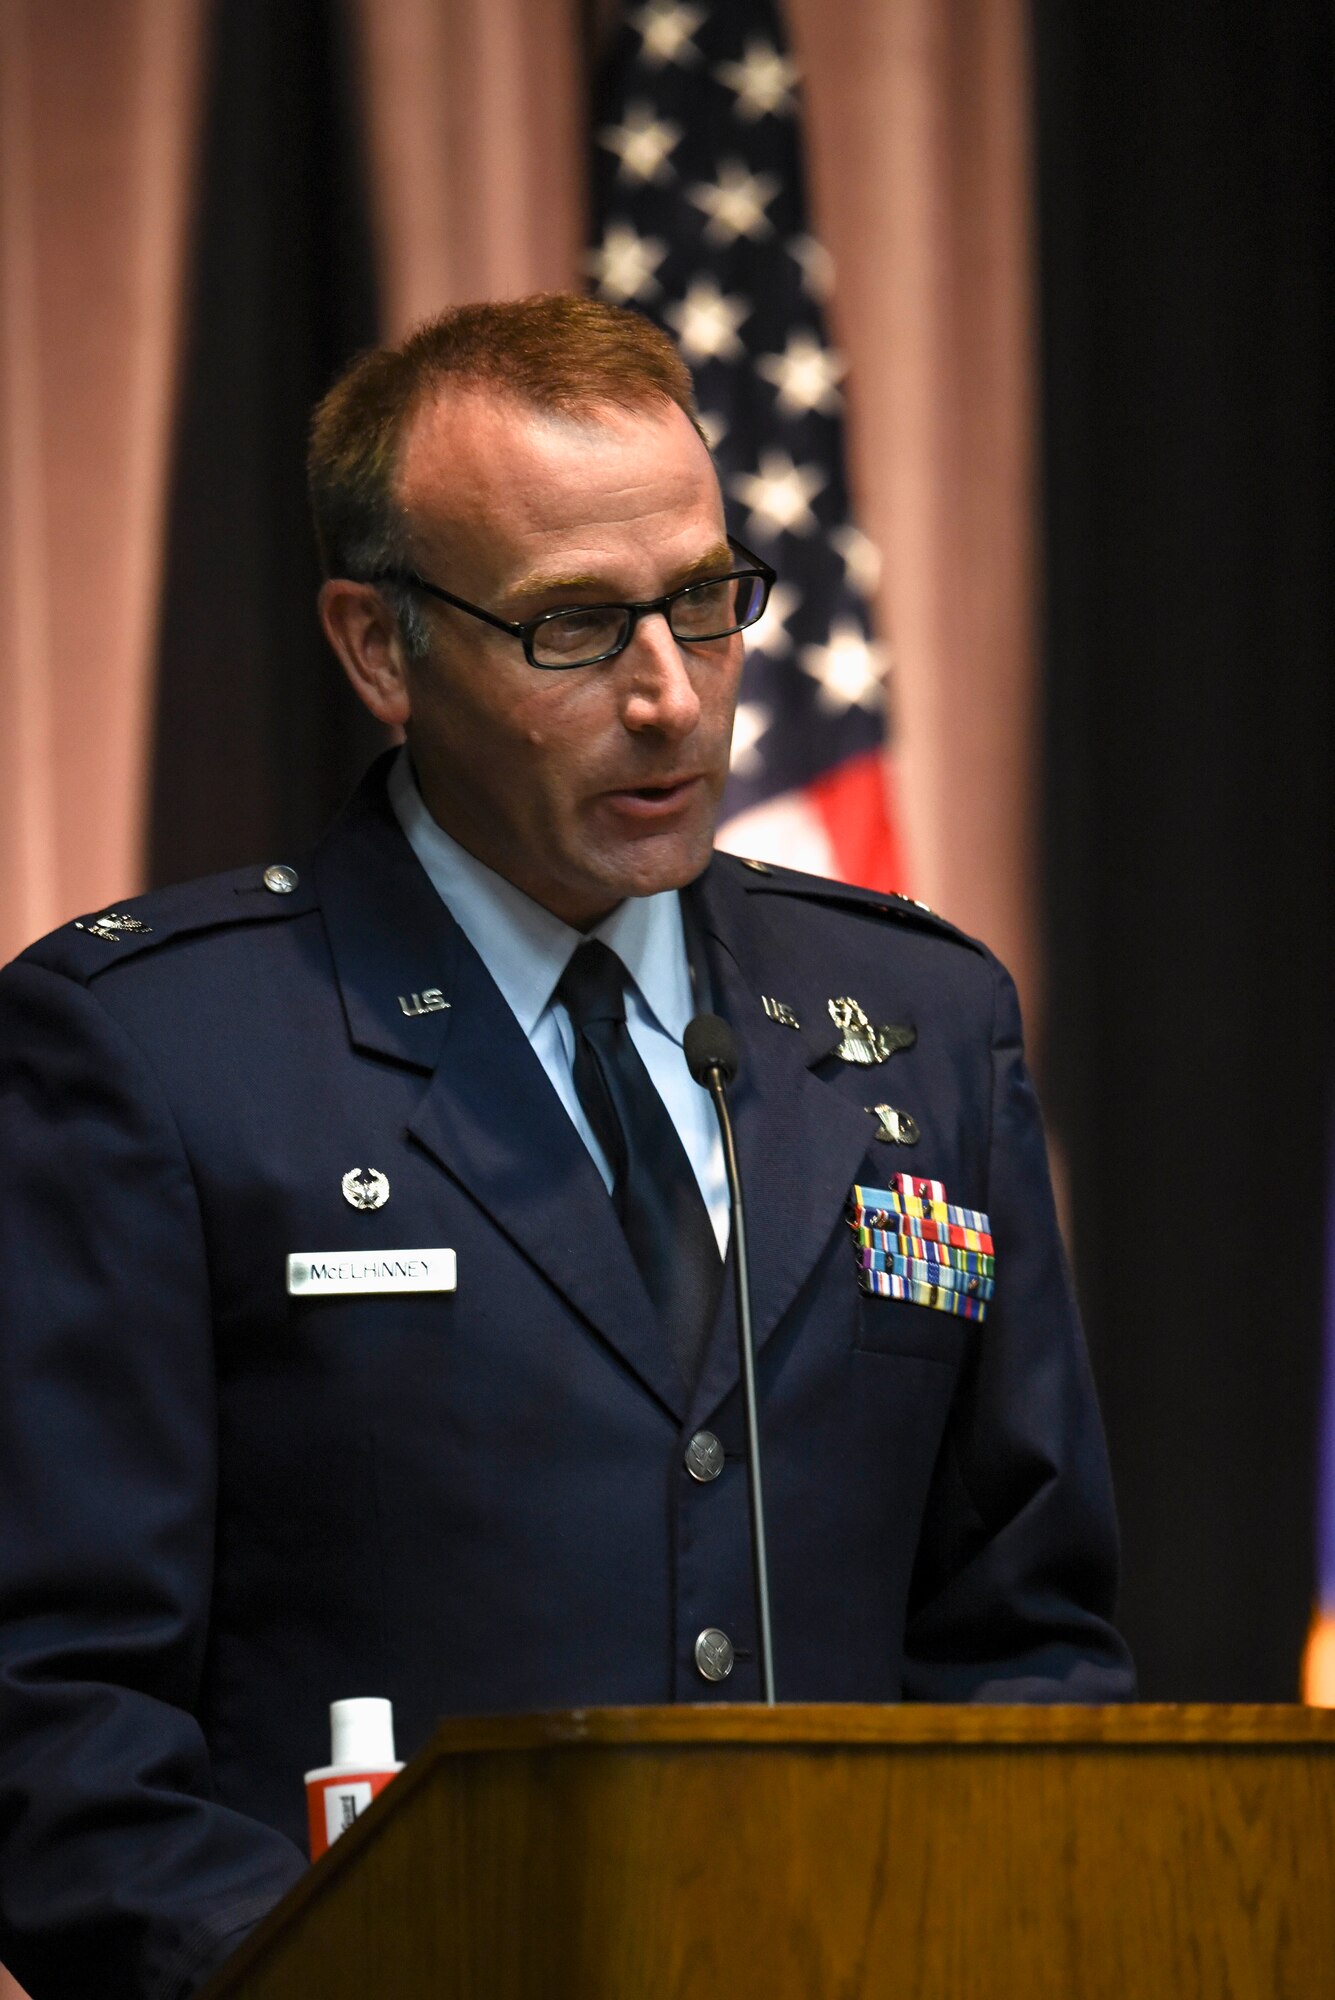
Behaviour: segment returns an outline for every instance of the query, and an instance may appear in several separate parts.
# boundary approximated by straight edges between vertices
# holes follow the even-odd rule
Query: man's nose
[[[669,628],[665,613],[655,612],[642,615],[623,657],[627,685],[623,701],[623,719],[628,730],[654,729],[684,737],[695,727],[700,715],[700,698],[687,666],[688,657]]]

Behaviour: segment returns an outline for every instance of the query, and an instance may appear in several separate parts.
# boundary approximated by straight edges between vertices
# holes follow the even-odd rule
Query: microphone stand
[[[726,1102],[723,1069],[717,1061],[709,1062],[704,1079],[719,1121],[731,1205],[740,1365],[746,1425],[749,1496],[752,1521],[752,1542],[758,1625],[758,1648],[763,1701],[772,1706],[776,1700],[774,1676],[766,1536],[763,1505],[754,1344],[751,1313],[745,1217],[732,1125]]]

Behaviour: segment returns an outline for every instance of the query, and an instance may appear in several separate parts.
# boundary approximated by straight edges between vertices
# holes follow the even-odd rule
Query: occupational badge
[[[920,1137],[920,1129],[912,1116],[887,1104],[863,1107],[880,1121],[874,1136],[877,1141],[911,1146],[917,1143]]]
[[[864,1066],[873,1066],[885,1061],[895,1052],[912,1046],[916,1040],[916,1028],[909,1024],[890,1024],[874,1027],[860,1004],[853,997],[846,996],[828,1001],[830,1016],[842,1037],[833,1054],[839,1060]]]
[[[75,928],[83,931],[88,935],[107,941],[118,942],[125,936],[151,933],[152,927],[130,913],[108,911],[89,924],[76,920]]]
[[[350,1205],[359,1210],[370,1211],[382,1208],[389,1196],[389,1183],[385,1174],[377,1169],[353,1168],[343,1175],[341,1185],[343,1195]]]

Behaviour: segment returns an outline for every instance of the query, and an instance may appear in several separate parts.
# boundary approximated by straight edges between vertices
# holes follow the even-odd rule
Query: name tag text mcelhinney
[[[364,1252],[326,1251],[291,1253],[287,1260],[287,1292],[293,1295],[440,1292],[456,1290],[457,1256],[452,1248],[424,1248],[420,1249],[388,1249]]]

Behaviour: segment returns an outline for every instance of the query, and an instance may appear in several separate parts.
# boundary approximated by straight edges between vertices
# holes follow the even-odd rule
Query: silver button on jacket
[[[707,1430],[701,1430],[691,1438],[684,1455],[685,1467],[692,1478],[701,1483],[707,1483],[716,1479],[723,1469],[725,1460],[724,1450],[717,1436]]]
[[[718,1628],[703,1629],[696,1639],[694,1652],[697,1669],[705,1680],[717,1683],[727,1678],[733,1670],[735,1655],[733,1644],[727,1634]]]

